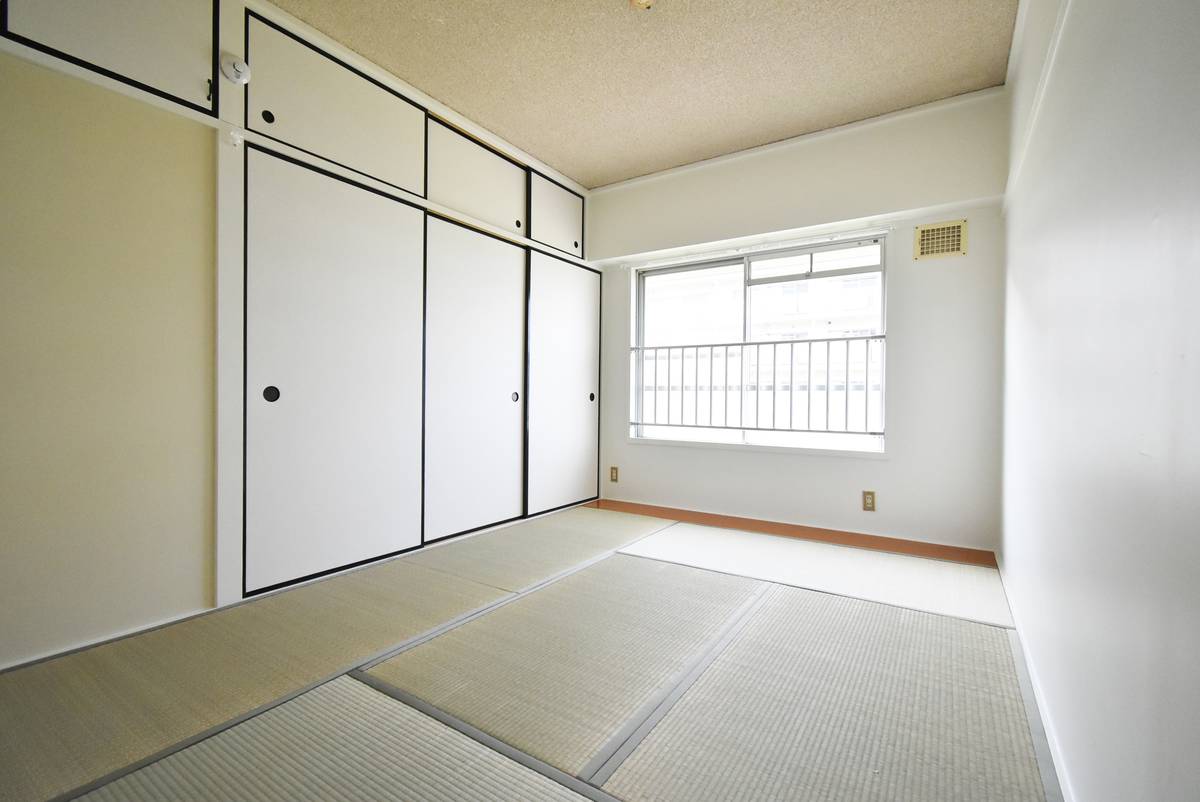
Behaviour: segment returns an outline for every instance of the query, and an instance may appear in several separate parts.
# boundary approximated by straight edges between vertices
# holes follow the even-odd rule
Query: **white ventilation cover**
[[[967,219],[916,226],[914,236],[914,259],[921,259],[939,256],[965,255],[967,250]]]

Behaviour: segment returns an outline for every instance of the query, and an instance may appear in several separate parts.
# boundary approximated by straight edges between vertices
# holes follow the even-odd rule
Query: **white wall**
[[[1007,209],[1007,298],[1003,571],[1068,796],[1080,802],[1196,800],[1200,783],[1200,378],[1200,97],[1200,5],[1193,0],[1071,2],[1040,106],[1027,116],[1033,122],[1021,171],[1013,177]]]
[[[1002,89],[984,91],[642,178],[593,191],[588,200],[588,258],[596,260],[922,208],[965,202],[1003,194],[1008,162],[1008,102]]]
[[[887,242],[887,452],[885,456],[836,456],[781,450],[774,452],[630,442],[628,436],[630,296],[631,271],[617,266],[605,269],[603,353],[602,496],[610,498],[988,549],[996,548],[999,536],[1003,228],[997,203],[948,211],[942,216],[899,219]],[[971,224],[968,256],[913,262],[913,225],[966,216]],[[860,491],[876,489],[878,512],[862,513]],[[607,466],[620,466],[620,483],[608,482]]]

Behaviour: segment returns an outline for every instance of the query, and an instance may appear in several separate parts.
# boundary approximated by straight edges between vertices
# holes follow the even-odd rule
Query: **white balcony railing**
[[[858,433],[881,436],[884,432],[884,335],[823,339],[641,347],[631,347],[631,425],[789,432]]]

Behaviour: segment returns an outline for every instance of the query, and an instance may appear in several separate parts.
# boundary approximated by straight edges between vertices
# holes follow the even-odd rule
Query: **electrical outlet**
[[[876,511],[876,504],[875,491],[871,490],[864,490],[862,493],[862,507],[863,511],[872,512]]]
[[[617,466],[610,466],[610,482],[615,483],[619,481],[619,471]]]

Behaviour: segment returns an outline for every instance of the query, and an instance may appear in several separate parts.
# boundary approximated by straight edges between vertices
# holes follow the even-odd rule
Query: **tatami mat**
[[[1005,629],[827,594],[778,586],[742,631],[603,786],[605,790],[626,800],[808,800],[1000,802],[1042,800],[1043,793],[1008,637]]]
[[[626,545],[642,537],[671,525],[670,521],[644,516],[583,507],[579,507],[501,529],[453,541],[417,553],[408,558],[412,562],[509,591],[519,591],[581,563]]]
[[[415,696],[449,714],[565,772],[575,775],[642,706],[666,690],[742,606],[763,586],[757,581],[618,554],[390,659],[371,669],[367,674]]]
[[[81,786],[223,723],[365,661],[392,646],[507,595],[502,591],[401,560],[392,561],[0,675],[0,799],[43,799]]]
[[[293,700],[109,784],[82,798],[88,800],[226,802],[230,800],[330,800],[336,802],[367,802],[373,800],[421,800],[455,802],[460,800],[553,802],[585,799],[444,725],[347,677],[340,677]]]
[[[1014,626],[999,572],[991,568],[750,532],[680,523],[623,548],[622,552],[885,603],[1009,627]]]

